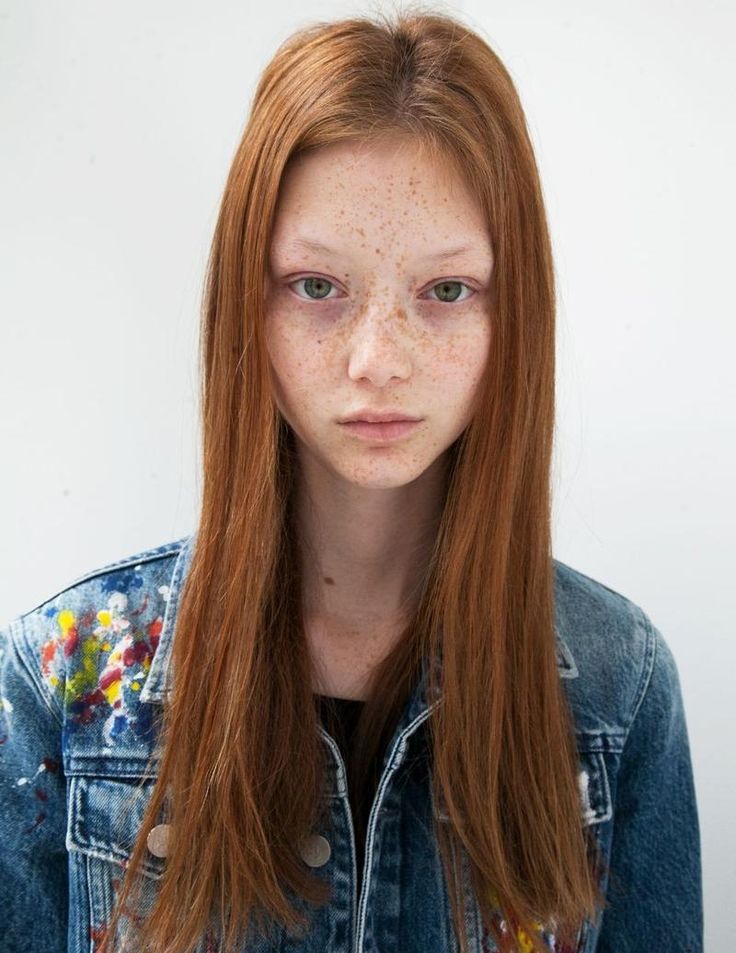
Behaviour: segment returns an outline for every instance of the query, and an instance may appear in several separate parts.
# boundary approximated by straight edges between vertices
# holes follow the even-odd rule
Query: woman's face
[[[267,334],[277,406],[294,432],[298,450],[350,484],[386,488],[404,485],[418,477],[455,441],[469,423],[473,394],[484,370],[491,332],[490,295],[493,257],[487,225],[463,181],[446,167],[421,156],[409,139],[394,139],[368,145],[341,143],[324,147],[299,159],[286,171],[279,194],[266,288]],[[396,411],[421,419],[403,438],[389,441],[377,436],[362,438],[339,421],[359,410]]]

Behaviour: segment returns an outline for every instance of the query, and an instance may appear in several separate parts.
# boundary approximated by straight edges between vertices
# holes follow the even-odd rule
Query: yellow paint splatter
[[[521,928],[517,932],[517,940],[520,945],[520,949],[521,953],[532,953],[533,949],[533,945],[528,936]]]
[[[76,621],[74,614],[71,610],[66,609],[60,611],[57,616],[57,621],[64,636],[67,636],[68,630],[74,626]]]
[[[102,651],[109,651],[111,648],[111,643],[109,642],[103,642],[100,647]]]
[[[131,689],[134,691],[139,691],[141,687],[139,681],[135,681],[131,683]]]
[[[521,953],[532,953],[533,949],[534,949],[533,944],[528,935],[522,928],[518,928],[516,936],[521,948]],[[538,921],[533,921],[532,924],[535,930],[540,931],[543,929],[543,924]]]
[[[112,619],[112,613],[108,610],[99,610],[97,614],[97,618],[104,627],[109,627],[111,623]]]
[[[82,664],[76,672],[68,678],[65,688],[65,696],[67,703],[79,697],[83,692],[91,690],[95,687],[98,680],[97,661],[99,646],[95,638],[91,637],[84,640],[81,645]]]
[[[106,687],[102,690],[108,702],[112,707],[121,695],[121,678],[117,678]]]

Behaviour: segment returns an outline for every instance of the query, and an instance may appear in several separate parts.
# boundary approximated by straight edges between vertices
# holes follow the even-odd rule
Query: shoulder
[[[671,649],[646,612],[636,602],[601,582],[555,559],[555,613],[557,630],[567,647],[574,663],[573,677],[564,682],[579,729],[604,732],[614,746],[622,746],[646,694],[653,684],[661,691],[675,693],[679,688],[676,664]]]
[[[156,571],[162,564],[175,559],[189,537],[185,536],[148,549],[138,551],[88,571],[73,579],[37,605],[23,612],[17,619],[29,618],[63,597],[74,598],[87,592],[97,584],[102,587],[129,587],[135,574],[139,581],[132,584],[140,586],[140,580],[147,574]]]
[[[129,555],[88,571],[9,622],[2,635],[18,658],[43,699],[65,725],[84,724],[98,707],[114,708],[121,686],[120,671],[136,669],[141,678],[132,680],[137,691],[146,676],[163,624],[176,559],[189,537],[185,536]]]

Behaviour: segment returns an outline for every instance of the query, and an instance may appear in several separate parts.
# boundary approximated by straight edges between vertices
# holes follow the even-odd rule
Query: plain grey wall
[[[730,908],[736,889],[730,816],[736,772],[731,694],[734,667],[734,405],[734,119],[734,5],[726,2],[477,2],[440,6],[482,31],[510,69],[524,102],[543,180],[559,278],[558,417],[554,517],[556,556],[641,604],[664,634],[678,662],[689,725],[703,837],[708,950],[730,950],[736,938]],[[212,0],[206,4],[153,0],[114,4],[8,0],[0,5],[1,155],[1,372],[0,620],[28,610],[89,569],[192,531],[199,495],[196,353],[198,312],[205,259],[221,191],[259,71],[292,28],[312,20],[382,9],[346,3],[306,2],[297,21],[287,0],[258,5]]]

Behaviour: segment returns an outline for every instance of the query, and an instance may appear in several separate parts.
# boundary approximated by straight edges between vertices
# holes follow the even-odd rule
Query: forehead
[[[280,249],[301,247],[293,244],[299,237],[310,236],[315,242],[333,246],[336,240],[359,236],[407,243],[426,242],[427,246],[469,243],[482,248],[489,246],[488,224],[478,201],[450,158],[444,155],[433,155],[416,140],[404,136],[363,143],[348,141],[318,148],[292,159],[282,177],[275,218],[273,242]]]
[[[292,157],[284,171],[279,192],[280,198],[288,199],[311,188],[317,183],[330,190],[333,196],[364,192],[376,196],[408,185],[412,191],[430,188],[440,188],[444,191],[468,194],[467,184],[450,156],[442,153],[434,154],[418,139],[403,135],[386,136],[376,140],[360,142],[349,140],[320,147]]]

